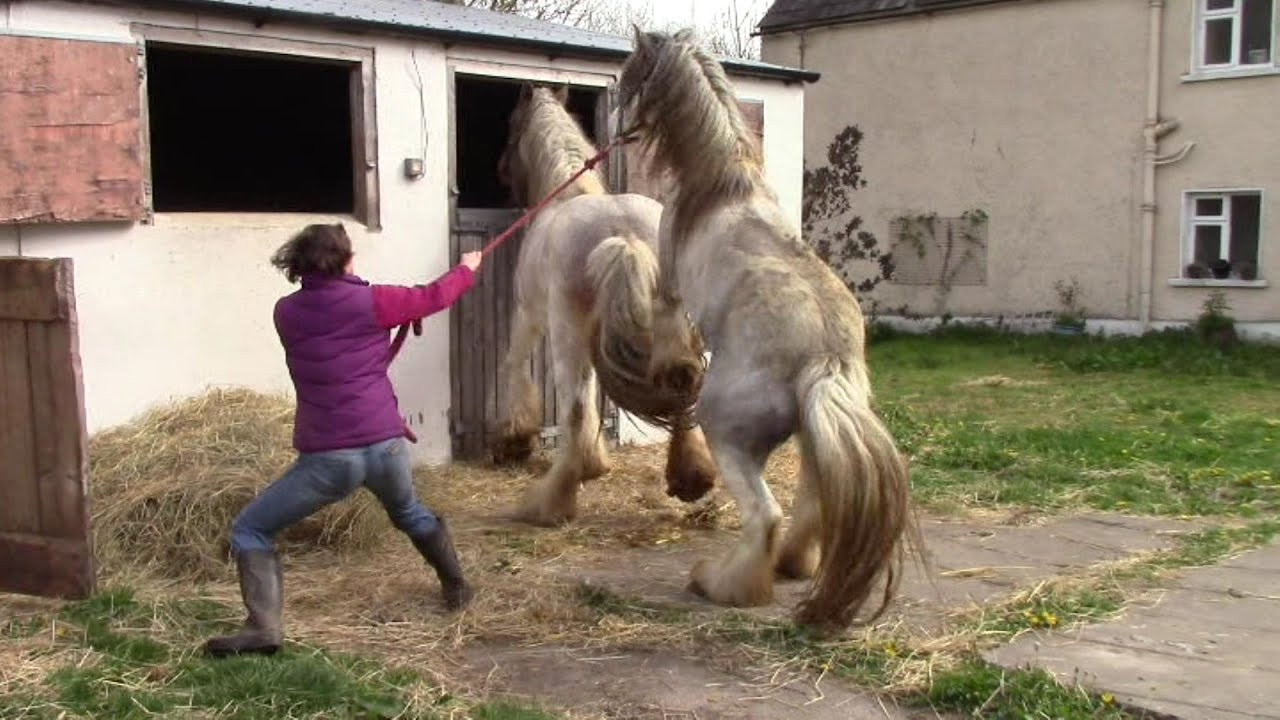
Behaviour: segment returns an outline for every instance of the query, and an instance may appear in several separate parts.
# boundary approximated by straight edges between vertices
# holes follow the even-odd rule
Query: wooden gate
[[[94,573],[87,503],[87,446],[72,269],[69,259],[0,258],[0,590],[43,596],[81,598],[94,591]]]
[[[453,306],[451,317],[452,408],[449,414],[454,459],[472,460],[486,457],[508,407],[508,392],[500,367],[507,349],[515,305],[515,271],[523,236],[522,231],[496,248],[486,260],[475,287]],[[458,209],[452,233],[452,262],[457,263],[462,253],[480,250],[492,238],[518,219],[522,211],[509,209]],[[530,371],[543,397],[543,448],[555,447],[558,434],[556,397],[547,339],[545,334],[531,361]],[[612,403],[601,397],[600,411],[607,441],[616,442],[618,414]]]

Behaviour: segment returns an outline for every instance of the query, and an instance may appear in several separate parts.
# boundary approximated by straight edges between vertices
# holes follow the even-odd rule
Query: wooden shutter
[[[144,218],[143,169],[140,124],[140,80],[137,45],[130,44],[0,35],[0,158],[0,222],[15,223],[109,221],[132,221]]]
[[[0,258],[0,590],[37,595],[82,598],[93,591],[94,575],[87,504],[87,446],[71,261],[66,259]]]

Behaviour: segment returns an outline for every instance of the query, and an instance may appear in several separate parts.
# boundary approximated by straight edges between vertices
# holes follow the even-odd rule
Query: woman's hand
[[[463,253],[461,257],[460,264],[466,266],[474,272],[478,270],[482,263],[482,253],[478,251],[472,252]]]

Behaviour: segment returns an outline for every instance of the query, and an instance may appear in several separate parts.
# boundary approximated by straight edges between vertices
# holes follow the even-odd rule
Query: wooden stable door
[[[451,396],[450,427],[453,455],[456,460],[486,459],[508,409],[509,397],[501,366],[508,347],[511,327],[515,312],[515,273],[523,231],[496,248],[486,260],[475,287],[456,302],[451,311]],[[463,253],[482,249],[487,242],[518,219],[522,211],[509,209],[458,209],[452,235],[454,262]],[[543,402],[542,443],[544,448],[554,447],[558,437],[556,397],[548,338],[544,335],[527,368],[541,394]],[[601,397],[599,407],[607,440],[616,440],[618,413],[613,404]]]
[[[451,307],[451,404],[449,420],[453,457],[458,460],[487,459],[508,410],[508,389],[500,368],[506,353],[515,312],[515,273],[524,232],[518,232],[488,255],[474,287]],[[475,100],[458,99],[459,78],[451,72],[450,116],[456,118],[451,128],[451,261],[457,263],[462,253],[479,250],[523,215],[523,209],[467,206],[476,202],[465,187],[459,189],[460,179],[488,181],[496,175],[496,159],[506,138],[494,133],[483,138],[494,146],[482,149],[459,141],[459,124],[484,120],[457,116],[459,107],[475,110]],[[544,335],[527,369],[542,394],[543,414],[541,439],[543,448],[555,447],[559,435],[556,394],[548,338]],[[609,141],[613,90],[599,90],[593,105],[598,145]],[[619,417],[616,407],[600,394],[599,407],[605,441],[616,443]],[[601,171],[612,180],[623,166],[607,160]],[[486,82],[508,83],[511,94],[518,91],[519,81],[488,78]],[[469,82],[471,91],[477,89],[474,76]],[[485,113],[492,113],[494,108],[486,106]]]
[[[94,590],[94,574],[87,503],[87,444],[71,260],[0,257],[0,591],[57,597],[83,598]]]

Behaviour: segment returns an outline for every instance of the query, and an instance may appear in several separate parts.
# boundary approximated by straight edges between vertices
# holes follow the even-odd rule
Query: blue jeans
[[[380,501],[393,524],[411,537],[426,537],[437,529],[440,520],[415,497],[408,444],[402,437],[362,447],[313,453],[301,453],[292,467],[251,501],[238,515],[232,526],[231,547],[236,554],[253,550],[272,550],[274,535],[328,505],[342,500],[362,486],[368,488]]]

